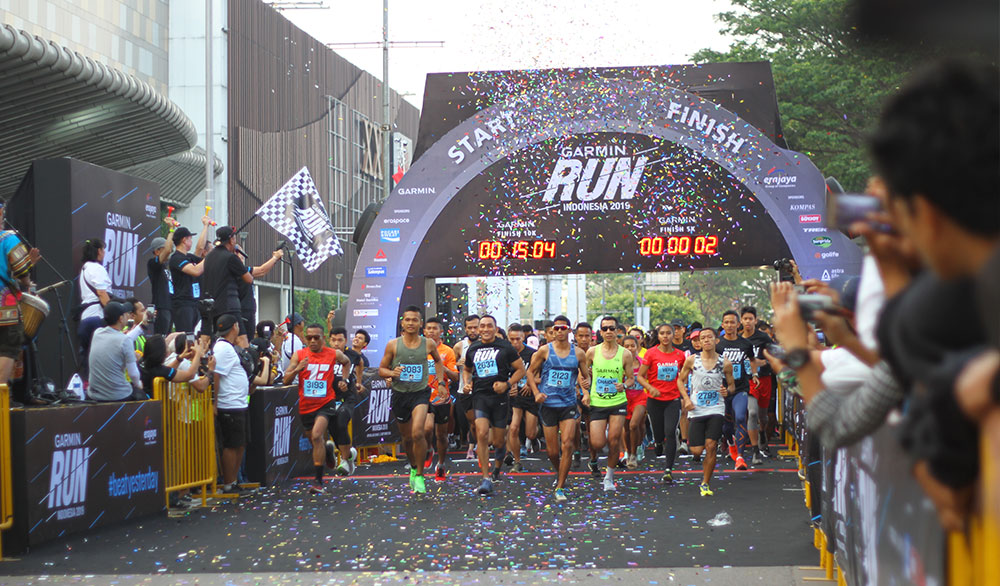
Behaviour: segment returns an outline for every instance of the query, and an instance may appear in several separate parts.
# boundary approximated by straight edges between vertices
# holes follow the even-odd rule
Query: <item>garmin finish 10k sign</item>
[[[795,257],[804,276],[826,279],[859,272],[861,253],[846,237],[825,227],[825,185],[822,175],[804,155],[783,149],[770,69],[766,63],[647,68],[441,74],[429,76],[414,164],[383,206],[361,250],[348,304],[347,327],[368,329],[373,336],[370,351],[377,354],[395,333],[399,306],[424,303],[423,279],[446,276],[670,271],[769,265],[778,258]]]

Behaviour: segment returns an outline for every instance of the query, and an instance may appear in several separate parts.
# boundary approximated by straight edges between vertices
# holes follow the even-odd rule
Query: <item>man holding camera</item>
[[[236,483],[238,473],[249,438],[250,431],[248,414],[250,387],[248,374],[242,363],[235,345],[239,336],[239,316],[228,313],[222,315],[215,324],[219,338],[213,347],[213,351],[216,362],[213,380],[215,392],[214,397],[218,435],[222,448],[222,461],[223,485],[220,490],[225,493],[241,493]]]

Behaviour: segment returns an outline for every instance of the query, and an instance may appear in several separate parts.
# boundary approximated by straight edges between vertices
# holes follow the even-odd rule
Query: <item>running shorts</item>
[[[697,447],[704,446],[707,438],[718,442],[721,437],[724,420],[724,416],[716,414],[695,418],[689,419],[688,428],[688,445],[691,447]]]
[[[505,428],[509,419],[509,395],[506,393],[482,392],[472,394],[472,406],[476,419],[485,418],[490,420],[492,428]]]
[[[401,392],[393,390],[391,398],[391,409],[398,423],[408,423],[412,418],[412,413],[414,409],[420,405],[429,405],[431,391],[429,387],[421,391],[411,392]]]
[[[563,420],[580,420],[580,414],[577,406],[557,407],[549,407],[543,404],[539,406],[539,419],[544,427],[554,427],[559,425]]]

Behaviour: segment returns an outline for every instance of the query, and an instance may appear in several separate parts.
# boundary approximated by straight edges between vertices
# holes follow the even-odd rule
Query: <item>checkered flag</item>
[[[267,223],[291,240],[305,268],[310,272],[314,271],[330,256],[343,255],[344,251],[333,230],[332,225],[307,167],[303,167],[263,205],[255,213]]]

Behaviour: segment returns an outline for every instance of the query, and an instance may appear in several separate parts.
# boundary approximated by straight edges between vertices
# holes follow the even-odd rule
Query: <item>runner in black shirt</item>
[[[770,386],[772,371],[764,356],[763,352],[773,341],[770,337],[757,329],[757,313],[755,307],[747,306],[740,310],[741,322],[743,326],[742,337],[752,344],[752,362],[757,371],[758,376],[750,386],[748,400],[748,433],[753,451],[751,464],[756,465],[762,464],[764,460],[762,452],[767,452],[766,432],[762,438],[760,432],[762,428],[766,430],[766,414],[770,404],[771,390]]]
[[[472,405],[474,413],[477,438],[477,453],[483,480],[477,492],[482,495],[493,494],[493,480],[498,480],[506,451],[506,439],[509,393],[525,375],[525,367],[516,350],[507,342],[497,338],[497,325],[494,316],[486,315],[480,318],[479,329],[479,340],[471,345],[466,353],[463,368],[466,375],[465,389],[472,392]],[[496,451],[491,481],[489,455],[489,447],[491,439]]]
[[[510,390],[511,414],[507,444],[509,448],[506,461],[507,465],[512,465],[511,472],[523,472],[521,463],[522,451],[527,451],[520,445],[520,431],[523,422],[527,441],[530,446],[537,438],[538,430],[538,405],[535,401],[531,390],[527,383],[526,378],[522,378],[518,385]],[[509,325],[508,332],[509,341],[516,351],[525,365],[529,365],[535,350],[524,344],[525,336],[524,328],[518,323]]]
[[[153,326],[155,334],[166,335],[170,333],[172,325],[172,304],[171,297],[174,292],[168,263],[173,247],[172,241],[158,236],[152,240],[150,249],[153,255],[147,262],[147,274],[150,281],[152,292],[152,305],[155,310],[155,320]]]
[[[730,360],[733,366],[733,376],[735,383],[735,394],[726,398],[726,424],[724,428],[724,435],[729,443],[729,453],[736,465],[736,470],[746,470],[747,466],[742,454],[747,442],[747,426],[748,394],[751,378],[756,378],[755,369],[753,365],[753,345],[738,335],[739,318],[734,310],[728,310],[723,315],[722,324],[725,332],[716,345],[716,352]]]

